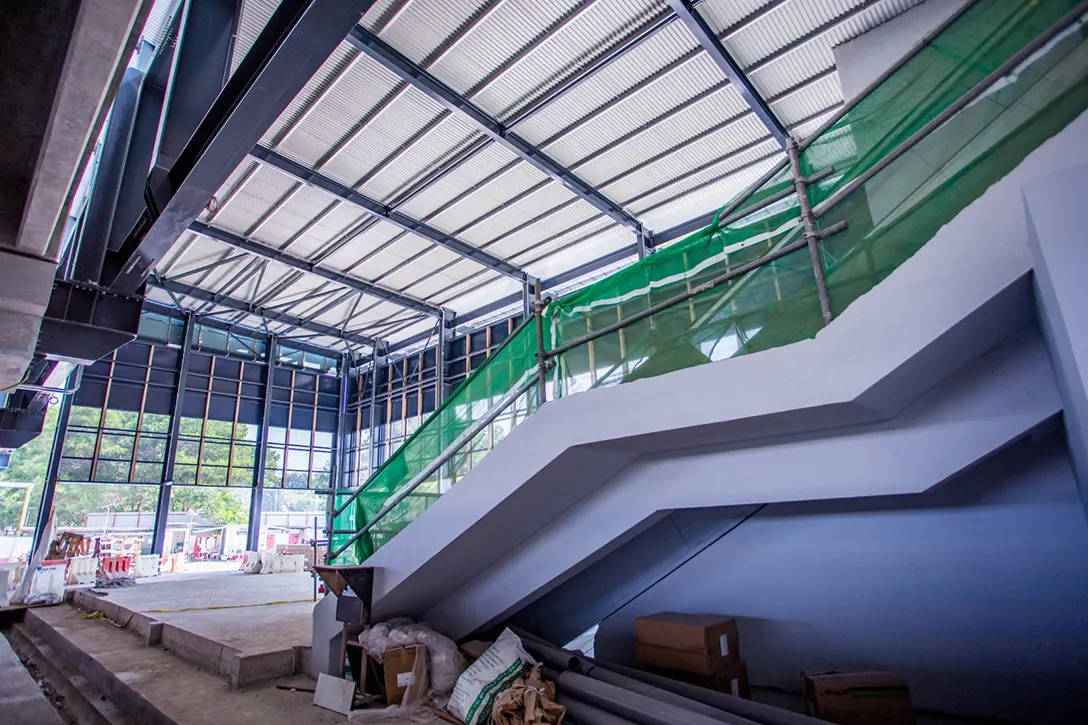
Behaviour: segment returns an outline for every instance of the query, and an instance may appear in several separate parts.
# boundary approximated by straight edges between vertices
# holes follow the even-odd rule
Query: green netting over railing
[[[1088,45],[1081,17],[905,153],[826,210],[818,207],[868,170],[1079,5],[1071,0],[997,0],[976,2],[914,56],[805,147],[800,161],[805,175],[834,169],[807,190],[823,230],[843,220],[848,228],[819,242],[833,313],[838,314],[917,251],[948,221],[1088,107]],[[795,342],[816,335],[823,323],[809,251],[802,246],[769,263],[730,278],[727,282],[556,356],[546,380],[549,398],[626,382]],[[392,498],[425,472],[494,406],[537,373],[538,340],[535,326],[528,323],[462,385],[370,479],[354,500],[349,492],[337,493],[334,531],[352,532],[373,521],[373,527],[335,560],[338,564],[363,560],[411,522],[540,404],[536,386],[527,390],[508,411],[458,448],[455,455],[377,521],[373,520]],[[798,247],[803,233],[798,202],[793,195],[757,209],[762,201],[792,184],[788,166],[734,206],[747,215],[721,227],[715,224],[591,286],[548,305],[543,314],[544,348],[551,351],[773,253]],[[332,552],[350,540],[350,533],[333,533]]]

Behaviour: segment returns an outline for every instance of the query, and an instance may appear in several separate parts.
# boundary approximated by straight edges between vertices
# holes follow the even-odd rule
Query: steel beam
[[[111,226],[114,218],[126,163],[126,157],[131,144],[139,106],[140,92],[145,75],[137,68],[129,68],[123,77],[111,110],[109,125],[105,136],[102,153],[78,242],[72,279],[81,282],[97,284],[107,252]]]
[[[162,556],[167,525],[174,474],[175,461],[180,430],[182,404],[196,329],[195,315],[191,313],[186,317],[185,330],[178,367],[175,394],[171,406],[171,415],[169,431],[165,446],[163,466],[152,539],[152,553]]]
[[[183,152],[186,144],[218,97],[225,80],[225,70],[229,70],[235,19],[238,13],[240,0],[187,0],[181,6],[172,67],[166,89],[165,107],[160,128],[154,165],[167,173]]]
[[[133,292],[141,287],[150,271],[201,212],[219,188],[360,19],[374,0],[284,0],[278,7],[233,75],[227,82],[166,174],[156,168],[149,179],[146,197],[147,207],[104,273],[103,282],[115,290]]]
[[[383,287],[322,266],[318,264],[269,247],[261,243],[203,223],[194,221],[190,226],[190,230],[230,246],[314,275],[335,283],[354,289],[376,298],[435,317],[442,316],[442,308],[413,298]]]
[[[178,295],[188,296],[214,305],[260,317],[270,322],[286,324],[299,329],[356,344],[371,347],[379,344],[379,340],[357,333],[348,332],[335,327],[246,302],[222,293],[215,293],[191,285],[162,278],[152,280],[151,284]]]
[[[262,146],[256,146],[250,153],[251,157],[314,187],[322,190],[339,199],[359,207],[376,217],[389,222],[403,230],[413,233],[426,239],[432,243],[464,258],[469,259],[512,278],[523,280],[526,273],[516,266],[489,253],[402,213],[322,174]]]
[[[264,480],[267,458],[268,430],[269,426],[275,365],[278,355],[278,338],[273,334],[269,339],[266,350],[266,369],[258,444],[254,462],[253,483],[247,529],[247,551],[257,551],[259,547],[260,525],[263,507]]]
[[[61,401],[57,422],[41,499],[30,553],[33,554],[42,541],[45,526],[52,511],[56,485],[58,481],[61,462],[74,395],[64,395]],[[78,367],[70,374],[67,387],[78,389],[82,379],[82,367]]]
[[[502,123],[424,70],[372,32],[357,25],[348,36],[348,42],[403,80],[418,89],[450,111],[463,115],[479,130],[546,175],[561,183],[570,191],[596,208],[617,223],[633,230],[639,228],[639,221],[615,202],[515,133]]]
[[[207,327],[235,333],[259,341],[267,342],[271,336],[264,330],[230,322],[216,317],[201,315],[198,323],[203,327]],[[144,311],[184,320],[190,310],[180,306],[173,306],[151,300],[144,299]],[[289,341],[292,347],[319,355],[330,357],[334,357],[339,354],[338,350],[312,344],[305,341],[288,337],[280,336],[281,340]]]
[[[693,8],[690,0],[667,0],[673,11],[699,43],[707,54],[736,89],[775,140],[784,150],[787,146],[788,132],[755,88],[740,66],[735,61],[699,12]]]

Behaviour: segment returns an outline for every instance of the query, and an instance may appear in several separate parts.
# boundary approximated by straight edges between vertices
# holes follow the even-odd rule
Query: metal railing
[[[519,398],[534,386],[540,385],[540,403],[545,401],[546,374],[555,366],[555,359],[574,349],[611,334],[752,272],[802,249],[808,248],[824,325],[830,324],[832,317],[824,269],[818,242],[846,229],[847,224],[844,220],[821,230],[815,223],[841,202],[972,103],[997,82],[1027,60],[1088,12],[1088,0],[1084,0],[1039,36],[974,85],[971,89],[885,154],[871,166],[813,208],[809,203],[807,187],[835,173],[832,168],[825,169],[806,177],[801,172],[800,155],[817,138],[840,121],[863,99],[904,65],[975,3],[969,1],[916,44],[911,51],[803,141],[790,140],[787,158],[776,164],[723,208],[707,231],[715,231],[797,194],[803,228],[803,239],[782,246],[758,258],[611,324],[589,332],[549,350],[545,349],[543,315],[547,306],[540,298],[538,285],[532,313],[504,342],[500,350],[530,323],[535,324],[538,338],[537,369],[505,395],[478,420],[461,434],[436,458],[398,490],[368,522],[356,531],[332,531],[333,534],[351,534],[349,539],[333,551],[332,558],[337,557],[368,532]],[[789,167],[791,184],[749,206],[743,206],[749,197]],[[380,468],[335,511],[335,516],[341,514],[380,473]]]

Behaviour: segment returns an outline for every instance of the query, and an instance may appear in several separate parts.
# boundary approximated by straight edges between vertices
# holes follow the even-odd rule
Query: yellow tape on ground
[[[215,605],[204,607],[190,607],[178,609],[162,609],[138,610],[143,613],[175,613],[197,611],[219,610],[241,608],[278,605],[307,602],[313,604],[313,599],[307,599],[275,601],[269,602],[250,604],[224,605]]]

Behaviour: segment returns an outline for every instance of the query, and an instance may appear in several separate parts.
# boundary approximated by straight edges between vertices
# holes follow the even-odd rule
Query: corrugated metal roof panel
[[[440,228],[456,232],[459,238],[478,244],[482,244],[500,232],[489,233],[489,229],[504,229],[529,218],[532,213],[522,205],[511,201],[515,197],[537,187],[542,189],[531,196],[544,194],[543,198],[557,204],[572,197],[572,193],[558,184],[552,182],[538,170],[527,163],[522,163],[501,176],[501,181],[484,184],[470,194],[449,205],[431,218],[431,223]],[[502,223],[496,222],[496,215],[505,216],[508,220],[511,212],[520,217],[517,221]],[[460,231],[467,227],[471,234],[465,235]]]
[[[635,130],[706,90],[722,83],[722,74],[704,54],[696,57],[642,90],[636,93],[568,133],[546,145],[548,152],[565,163],[573,164],[618,138]],[[731,89],[722,89],[722,98],[728,98],[730,107],[737,106],[736,93]]]
[[[744,144],[750,139],[749,129],[751,116],[737,119],[749,109],[731,85],[662,123],[651,122],[636,132],[626,136],[623,142],[595,155],[590,159],[574,166],[582,177],[603,189],[607,181],[649,160],[670,152],[708,133],[713,133],[719,144],[703,154],[721,154],[723,150]],[[605,193],[614,198],[624,198],[626,194],[609,188]]]
[[[782,153],[773,153],[771,157],[732,173],[727,169],[721,169],[716,173],[704,172],[697,181],[693,179],[690,189],[684,195],[661,194],[645,201],[645,206],[640,204],[640,218],[653,230],[666,229],[722,207],[774,165],[782,157]],[[769,141],[761,148],[765,154],[775,152],[776,146]]]
[[[597,0],[536,47],[532,53],[510,66],[507,71],[492,79],[474,95],[474,101],[497,117],[503,118],[526,104],[606,50],[618,39],[624,37],[664,11],[664,3],[641,0]],[[486,46],[509,49],[509,39],[517,36],[520,13],[503,24],[494,23],[491,32],[484,32],[483,26],[474,36],[475,43],[465,42],[457,50],[472,58],[474,49]]]
[[[217,210],[213,212],[206,207],[197,218],[209,224],[222,208],[229,205],[234,195],[243,188],[250,176],[256,172],[258,168],[257,162],[247,158],[230,174],[228,178],[216,193],[214,206]]]
[[[214,217],[215,225],[244,236],[248,234],[249,230],[283,198],[298,182],[282,173],[269,167],[260,167],[230,199],[228,203],[223,204]]]
[[[363,24],[373,31],[379,31],[382,37],[415,62],[420,63],[437,47],[460,27],[470,20],[482,4],[479,0],[442,0],[442,2],[407,2],[394,18],[389,17],[390,4],[382,8],[372,8],[364,18]]]
[[[242,0],[242,6],[237,25],[235,43],[231,63],[231,73],[233,74],[238,65],[245,56],[275,10],[280,5],[280,0]]]
[[[477,25],[457,46],[431,66],[431,72],[460,92],[466,94],[520,51],[537,39],[569,13],[576,12],[579,6],[590,6],[599,0],[522,0],[509,0],[500,5]],[[392,37],[390,27],[382,34]],[[427,52],[439,44],[435,42]],[[392,41],[399,46],[399,39]],[[534,53],[528,59],[536,59]]]
[[[554,236],[567,233],[582,234],[589,230],[605,227],[612,221],[584,203],[571,203],[547,214],[542,208],[536,216],[537,220],[521,229],[507,233],[488,245],[488,251],[510,260],[514,260],[524,255],[527,250],[531,250]]]
[[[431,186],[408,201],[401,207],[401,211],[417,219],[428,219],[437,210],[475,185],[489,178],[501,169],[511,167],[510,171],[501,178],[501,184],[520,165],[518,157],[505,147],[496,143],[491,143]]]
[[[533,249],[527,256],[533,261],[525,262],[527,270],[532,274],[543,278],[550,277],[629,245],[634,241],[630,230],[615,225],[587,238],[580,238],[586,235],[579,235],[572,238],[559,238]]]
[[[724,149],[737,150],[769,137],[766,130],[759,120],[753,116],[748,116],[736,122],[714,131],[679,149],[660,156],[655,160],[635,172],[601,185],[601,189],[612,197],[623,200],[626,206],[630,206],[632,201],[651,189],[676,182],[676,186],[669,186],[674,194],[685,187],[682,180],[699,175],[693,171],[710,165],[716,168],[723,165],[730,167],[735,163],[732,159],[722,162]],[[748,158],[746,154],[741,153],[740,159]]]
[[[383,91],[379,79],[367,86],[357,83],[362,73],[360,67],[367,63],[352,46],[343,41],[304,86],[279,117],[262,136],[262,144],[275,147],[287,140],[285,150],[310,163],[320,155],[323,138],[320,132],[315,133],[313,129],[322,122],[330,123],[330,129],[334,129],[343,121],[334,114],[326,114],[318,120],[314,120],[313,116],[320,116],[326,105],[326,98],[334,94],[341,85],[353,85],[363,95],[379,94]]]
[[[594,208],[557,183],[545,182],[533,191],[514,201],[494,207],[488,215],[473,222],[470,227],[459,233],[459,237],[478,245],[486,245],[489,252],[502,256],[512,253],[511,238],[504,235],[536,218],[545,210],[564,205],[564,211],[570,210],[569,215],[591,215],[597,213]],[[546,233],[549,228],[568,223],[557,214],[534,225],[537,233]],[[501,237],[503,241],[495,245],[491,243]]]
[[[673,64],[679,59],[691,55],[697,46],[696,41],[679,23],[675,21],[631,49],[614,61],[532,115],[517,126],[518,134],[538,145],[570,125],[572,121],[583,118],[652,76]],[[646,97],[651,100],[656,92],[647,88]]]
[[[833,73],[813,83],[773,104],[774,112],[783,123],[788,126],[830,107],[838,103],[842,98],[841,88],[837,73]]]
[[[422,142],[411,145],[400,153],[377,174],[368,179],[360,188],[363,192],[382,200],[389,200],[415,180],[425,171],[433,168],[478,137],[478,133],[468,122],[456,115],[449,115],[427,133]]]
[[[520,292],[521,286],[515,280],[490,273],[475,280],[468,280],[462,285],[445,290],[442,297],[442,305],[460,313],[464,313],[490,303],[507,295]],[[487,275],[491,275],[491,279],[487,279]],[[485,279],[486,283],[480,284]]]

